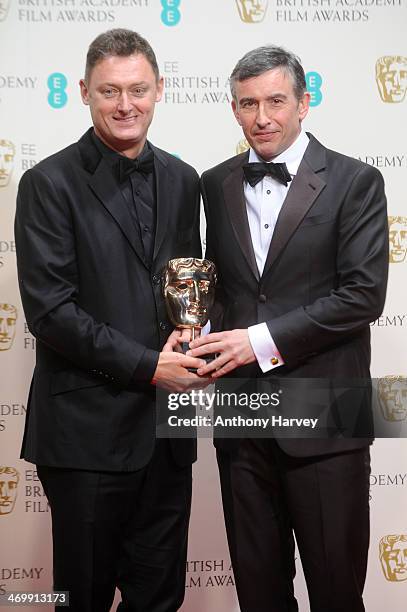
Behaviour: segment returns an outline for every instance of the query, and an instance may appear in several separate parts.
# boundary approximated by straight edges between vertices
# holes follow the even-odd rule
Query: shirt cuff
[[[208,320],[204,327],[201,330],[200,336],[204,336],[209,334],[211,330],[211,324],[210,320]]]
[[[250,342],[258,363],[263,373],[265,373],[277,367],[284,365],[284,361],[276,346],[274,341],[269,331],[267,324],[265,322],[249,327],[248,332]]]

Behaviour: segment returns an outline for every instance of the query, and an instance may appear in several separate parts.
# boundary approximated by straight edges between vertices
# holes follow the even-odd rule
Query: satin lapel
[[[324,180],[314,172],[307,161],[306,154],[304,157],[287,195],[280,212],[273,235],[265,265],[263,275],[268,272],[280,254],[310,208],[326,184]]]
[[[169,219],[169,215],[171,210],[172,182],[172,178],[168,170],[168,166],[167,161],[160,151],[152,147],[155,154],[154,162],[156,182],[156,214],[156,229],[154,249],[153,259],[155,259],[161,246],[165,236],[168,231]]]
[[[239,165],[233,169],[223,182],[223,189],[226,207],[229,215],[230,221],[240,247],[256,280],[260,279],[251,238],[243,187],[243,175],[242,164]],[[245,156],[242,163],[247,161]]]
[[[102,158],[90,180],[89,184],[92,190],[120,227],[126,238],[145,266],[143,248],[136,230],[127,205],[108,164]]]

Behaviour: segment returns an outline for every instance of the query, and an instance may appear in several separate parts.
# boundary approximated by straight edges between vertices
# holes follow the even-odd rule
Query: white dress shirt
[[[263,271],[278,216],[292,182],[286,186],[274,179],[270,175],[266,175],[262,180],[253,187],[245,180],[244,189],[250,233],[258,269],[261,277]],[[261,323],[248,328],[250,342],[260,367],[264,373],[284,364],[284,360],[272,338],[266,323]],[[302,131],[291,146],[272,160],[275,163],[285,163],[292,178],[295,176],[309,142],[309,137]],[[249,163],[258,162],[265,162],[250,148]]]

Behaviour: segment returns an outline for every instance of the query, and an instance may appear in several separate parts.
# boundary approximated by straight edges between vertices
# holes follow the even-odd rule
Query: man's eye
[[[117,90],[111,89],[113,88],[108,88],[103,91],[103,94],[107,97],[111,97],[117,94],[118,93]]]
[[[146,90],[143,88],[135,88],[137,89],[133,89],[131,93],[133,94],[131,95],[137,96],[139,97],[144,95]]]

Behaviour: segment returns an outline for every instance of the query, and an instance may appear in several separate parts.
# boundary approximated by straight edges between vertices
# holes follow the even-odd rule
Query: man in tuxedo
[[[46,159],[24,174],[19,187],[15,228],[20,289],[28,325],[37,340],[37,359],[30,394],[22,457],[38,465],[38,472],[52,511],[55,590],[69,591],[71,612],[107,612],[112,605],[116,586],[122,591],[120,610],[138,612],[175,612],[182,604],[184,589],[187,538],[191,493],[191,465],[197,456],[193,440],[156,440],[155,386],[183,391],[199,379],[186,368],[200,366],[203,361],[172,350],[178,333],[171,334],[161,290],[161,271],[169,259],[176,257],[200,257],[199,216],[199,180],[194,168],[147,142],[147,132],[163,87],[154,53],[148,42],[135,32],[116,28],[97,37],[89,47],[84,80],[79,81],[83,103],[89,106],[94,126],[76,143]]]
[[[297,381],[301,389],[312,390],[312,379],[333,387],[329,405],[339,419],[367,406],[369,399],[369,373],[370,351],[369,323],[379,316],[384,305],[388,262],[388,248],[386,206],[382,177],[376,169],[324,147],[301,127],[310,107],[303,69],[297,57],[282,48],[267,46],[248,52],[236,65],[231,77],[232,108],[250,146],[250,151],[236,156],[202,174],[202,189],[207,219],[207,258],[215,262],[218,275],[218,300],[223,310],[221,331],[192,341],[190,355],[219,354],[216,359],[198,370],[198,374],[219,377],[228,374],[257,380],[258,385],[280,380],[282,385]],[[364,608],[362,594],[366,571],[369,530],[368,486],[370,437],[353,437],[342,435],[340,425],[330,437],[315,439],[270,437],[266,439],[216,440],[226,526],[241,612],[293,612],[299,609],[293,592],[295,534],[307,584],[312,612],[361,612]],[[281,406],[282,416],[309,416],[300,392]],[[335,392],[335,383],[351,379],[362,380],[362,390],[343,394]]]

